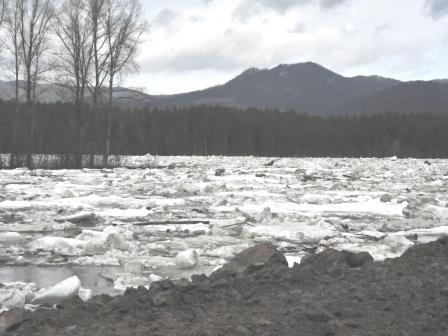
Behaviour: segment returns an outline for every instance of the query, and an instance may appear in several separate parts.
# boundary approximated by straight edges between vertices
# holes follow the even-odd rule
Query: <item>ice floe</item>
[[[78,296],[81,286],[81,282],[78,277],[74,276],[63,281],[59,283],[48,289],[42,291],[38,293],[35,297],[32,302],[35,304],[56,304],[73,297]]]
[[[193,249],[189,249],[189,250],[179,252],[176,256],[175,259],[175,264],[177,268],[184,269],[189,269],[195,267],[199,262],[199,255],[197,251]]]
[[[111,280],[119,293],[127,286],[150,285],[156,276],[173,278],[188,277],[195,273],[210,273],[242,250],[261,241],[273,242],[285,252],[289,263],[299,262],[306,255],[330,248],[369,252],[377,260],[399,256],[412,245],[433,240],[448,233],[446,222],[448,215],[448,160],[432,160],[430,166],[417,159],[377,159],[285,158],[268,165],[272,159],[247,157],[157,157],[150,156],[117,158],[124,166],[136,168],[65,170],[0,170],[0,257],[11,265],[79,265],[83,267],[108,266],[117,270],[117,276]],[[11,300],[19,300],[20,294],[12,292]],[[89,297],[87,292],[79,296]]]

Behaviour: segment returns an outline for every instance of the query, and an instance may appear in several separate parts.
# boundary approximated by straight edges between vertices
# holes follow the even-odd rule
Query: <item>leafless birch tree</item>
[[[5,2],[8,0],[0,0],[0,27],[3,23],[4,17],[6,10],[7,3]]]
[[[102,23],[105,14],[106,0],[88,0],[87,12],[91,23],[92,51],[92,67],[93,78],[90,82],[89,89],[91,95],[92,105],[89,124],[89,152],[90,150],[89,164],[90,168],[94,166],[94,147],[98,142],[98,131],[95,127],[96,123],[96,117],[101,106],[102,100],[102,89],[107,76],[107,61],[108,57],[106,45],[107,42],[103,24]]]
[[[18,0],[20,47],[24,72],[25,91],[27,111],[27,156],[26,163],[27,167],[32,168],[32,156],[35,127],[34,105],[36,100],[36,85],[41,76],[47,69],[42,65],[44,54],[49,47],[49,35],[51,23],[54,12],[53,0]]]
[[[65,0],[57,12],[55,20],[54,30],[59,42],[59,46],[56,53],[56,60],[55,62],[58,81],[65,89],[71,93],[71,98],[75,105],[76,113],[76,131],[77,137],[76,142],[75,167],[82,168],[82,155],[84,151],[84,147],[83,140],[85,136],[85,131],[86,93],[88,89],[89,78],[92,62],[92,58],[93,52],[91,19],[88,14],[87,9],[88,4],[86,0]]]
[[[106,131],[106,138],[105,151],[103,157],[103,166],[108,166],[111,146],[112,116],[114,108],[113,96],[114,90],[118,76],[122,75],[127,71],[137,70],[138,68],[135,58],[138,46],[142,41],[142,36],[147,28],[147,23],[143,16],[140,4],[138,0],[106,0],[106,10],[104,22],[107,45],[108,61],[107,65],[108,79],[108,93]]]
[[[5,2],[4,13],[5,39],[4,43],[5,49],[10,55],[12,58],[12,66],[14,78],[14,84],[15,88],[14,93],[14,104],[15,108],[14,119],[11,141],[12,142],[10,160],[10,166],[13,167],[17,164],[16,159],[17,134],[19,119],[19,105],[20,83],[20,74],[22,58],[21,48],[20,25],[21,20],[20,5],[20,0],[11,0]]]

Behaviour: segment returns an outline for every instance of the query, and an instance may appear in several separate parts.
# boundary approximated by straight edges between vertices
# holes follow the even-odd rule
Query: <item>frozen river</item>
[[[273,162],[266,158],[180,157],[158,157],[155,169],[67,170],[0,170],[0,283],[7,284],[3,288],[36,291],[76,274],[85,288],[91,289],[95,293],[122,293],[127,286],[146,286],[158,279],[188,277],[196,273],[209,273],[218,268],[237,253],[258,242],[267,240],[276,244],[286,255],[291,264],[310,254],[329,248],[354,251],[368,251],[376,260],[397,257],[414,244],[432,240],[448,233],[445,221],[448,216],[448,160],[382,159],[283,159]],[[123,164],[136,165],[152,158],[123,158]]]

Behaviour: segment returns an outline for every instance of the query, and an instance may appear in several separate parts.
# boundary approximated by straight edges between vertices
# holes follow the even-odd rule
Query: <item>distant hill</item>
[[[36,96],[38,101],[44,103],[50,103],[71,101],[74,95],[73,91],[69,88],[54,84],[39,84],[37,87],[37,91]],[[117,87],[114,92],[114,98],[117,104],[123,107],[130,108],[136,108],[141,107],[151,102],[153,100],[150,96],[136,90],[125,88]],[[15,82],[11,81],[0,81],[0,99],[7,100],[12,100],[15,96]],[[24,83],[21,83],[19,93],[20,100],[25,100],[25,96]],[[106,89],[104,89],[104,97],[107,97]],[[89,100],[89,92],[85,95]]]
[[[440,79],[429,81],[402,82],[397,80],[378,76],[366,76],[344,77],[315,63],[309,62],[287,65],[280,65],[271,69],[250,68],[225,84],[194,92],[170,95],[147,95],[137,91],[124,88],[117,88],[114,94],[117,104],[125,108],[137,108],[144,107],[157,108],[180,107],[203,105],[220,105],[243,108],[252,107],[267,109],[277,109],[281,111],[291,110],[319,116],[328,116],[345,114],[352,115],[360,115],[384,112],[408,113],[413,112],[448,112],[448,80]],[[43,102],[67,101],[70,97],[70,90],[51,84],[40,84],[38,99]],[[0,98],[9,99],[13,97],[14,89],[13,82],[0,82]]]
[[[444,81],[414,81],[412,82],[405,82],[369,96],[359,98],[355,100],[335,111],[336,114],[361,115],[386,112],[407,113],[419,113],[423,112],[442,113],[448,113],[448,83]]]
[[[270,70],[250,69],[223,85],[210,88],[205,90],[182,94],[155,97],[150,106],[157,107],[182,106],[208,104],[220,104],[228,106],[245,107],[254,107],[285,110],[293,110],[318,115],[331,115],[336,107],[347,104],[355,100],[384,90],[400,83],[396,80],[375,76],[368,77],[362,76],[350,78],[344,77],[317,64],[309,62],[290,65],[280,65]]]

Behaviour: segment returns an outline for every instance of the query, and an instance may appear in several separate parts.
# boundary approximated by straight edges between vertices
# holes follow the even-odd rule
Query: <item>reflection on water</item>
[[[54,285],[59,282],[73,276],[78,276],[80,279],[83,287],[92,290],[94,295],[98,295],[105,294],[114,295],[113,286],[113,282],[100,275],[100,274],[113,273],[116,271],[112,268],[77,266],[42,267],[30,265],[28,266],[4,266],[0,267],[0,283],[17,282],[35,282],[38,288],[47,288]]]

